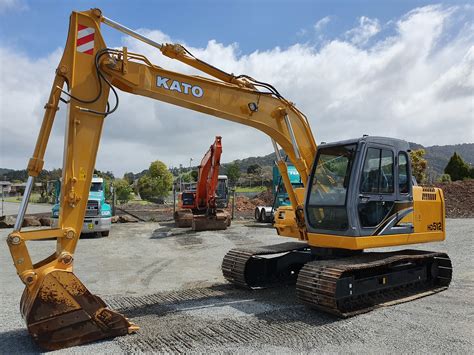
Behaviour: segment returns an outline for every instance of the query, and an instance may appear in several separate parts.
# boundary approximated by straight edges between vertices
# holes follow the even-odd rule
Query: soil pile
[[[467,180],[465,181],[457,181],[449,183],[438,183],[434,186],[441,188],[444,193],[446,208],[446,218],[474,218],[474,180]]]
[[[251,200],[258,200],[260,205],[272,206],[270,205],[272,205],[274,201],[274,197],[271,190],[269,189],[267,189],[267,190],[260,193]]]
[[[260,193],[253,198],[249,198],[245,196],[236,196],[235,209],[237,211],[249,211],[253,212],[256,206],[271,206],[273,203],[273,196],[271,190],[267,190]]]

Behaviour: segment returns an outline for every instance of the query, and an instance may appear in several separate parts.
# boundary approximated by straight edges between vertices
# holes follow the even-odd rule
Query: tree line
[[[456,152],[454,152],[444,169],[444,174],[438,176],[437,182],[447,182],[456,181],[474,178],[474,168],[464,161],[462,157]],[[424,148],[410,151],[410,158],[412,169],[412,173],[418,183],[423,184],[427,182],[427,176],[426,172],[428,165],[427,160],[424,158],[425,152]]]
[[[161,202],[169,193],[176,177],[182,182],[188,183],[197,181],[198,175],[196,168],[184,169],[180,166],[179,168],[169,168],[162,162],[158,160],[151,163],[148,169],[136,174],[129,172],[125,173],[123,178],[116,178],[111,171],[94,170],[94,174],[103,178],[106,182],[106,197],[110,198],[110,186],[114,187],[117,200],[122,203],[126,203],[132,198],[134,193],[139,195],[143,200]],[[256,164],[252,164],[247,167],[247,171],[242,173],[238,162],[235,161],[226,165],[221,173],[227,175],[231,186],[236,186],[241,177],[247,182],[269,186],[272,178],[271,170]],[[464,161],[460,154],[454,152],[444,170],[444,174],[438,176],[438,182],[448,182],[474,178],[474,168]],[[412,173],[418,183],[423,184],[427,182],[427,176],[426,172],[428,165],[427,161],[424,157],[425,153],[424,148],[410,151]],[[42,170],[35,182],[44,182],[39,190],[41,197],[47,198],[46,182],[60,179],[62,175],[61,169],[54,169],[50,170]],[[1,179],[15,183],[25,182],[28,177],[27,169],[21,170],[11,170],[1,175]]]

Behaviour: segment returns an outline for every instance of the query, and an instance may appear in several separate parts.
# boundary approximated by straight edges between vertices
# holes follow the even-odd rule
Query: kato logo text
[[[187,83],[169,79],[165,77],[157,76],[156,83],[157,88],[163,88],[167,90],[179,92],[185,94],[191,94],[195,97],[199,98],[203,96],[204,92],[202,88],[196,85],[192,85]]]

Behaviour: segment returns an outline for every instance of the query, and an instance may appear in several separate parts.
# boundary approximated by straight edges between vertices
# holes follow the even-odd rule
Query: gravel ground
[[[343,320],[309,309],[296,301],[294,287],[286,287],[255,291],[238,290],[226,283],[221,274],[220,263],[225,253],[234,246],[270,244],[285,241],[276,237],[273,229],[251,223],[235,223],[226,231],[197,233],[173,228],[171,224],[146,223],[114,225],[109,238],[81,240],[76,251],[75,273],[91,291],[101,296],[111,307],[120,311],[141,327],[140,331],[136,334],[63,350],[60,353],[214,352],[229,353],[266,352],[411,353],[472,353],[474,348],[474,274],[472,258],[474,247],[472,240],[474,219],[447,220],[447,241],[418,247],[422,249],[448,252],[454,264],[453,282],[447,291],[411,302],[376,310],[370,313]],[[23,286],[14,271],[6,244],[0,251],[0,353],[38,352],[39,348],[33,343],[19,314],[18,306]],[[54,246],[52,241],[29,242],[29,249],[37,259],[49,255]],[[9,230],[0,230],[0,237],[5,238]]]

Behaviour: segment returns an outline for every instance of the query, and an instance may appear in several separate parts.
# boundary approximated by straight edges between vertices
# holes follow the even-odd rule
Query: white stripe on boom
[[[88,42],[82,45],[77,47],[77,51],[80,52],[84,52],[94,48],[94,41],[90,41],[92,42]]]
[[[95,29],[91,28],[86,28],[79,31],[78,32],[78,36],[77,38],[79,39],[88,35],[95,33]]]

